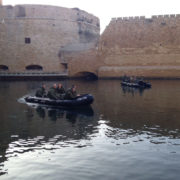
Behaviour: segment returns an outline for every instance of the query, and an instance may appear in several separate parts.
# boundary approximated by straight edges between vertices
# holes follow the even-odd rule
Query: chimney
[[[2,4],[2,0],[0,0],[0,6],[4,5]]]

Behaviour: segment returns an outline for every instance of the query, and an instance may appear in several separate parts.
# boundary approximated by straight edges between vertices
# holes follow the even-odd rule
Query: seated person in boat
[[[72,87],[66,91],[66,93],[64,99],[72,100],[73,99],[77,97],[78,96],[80,95],[77,95],[76,89],[76,85],[72,85]]]
[[[136,78],[138,83],[144,81],[142,77],[138,77]]]
[[[130,78],[130,82],[133,83],[134,83],[135,79],[134,76],[131,76]]]
[[[138,78],[134,76],[131,76],[130,79],[130,83],[138,83]]]
[[[58,85],[54,84],[53,87],[50,88],[47,95],[48,98],[56,100],[58,99],[57,92],[57,86]]]
[[[35,96],[38,97],[46,97],[47,95],[46,91],[46,87],[44,83],[42,86],[43,87],[41,87],[36,91]]]
[[[130,77],[129,77],[125,75],[122,77],[122,80],[125,82],[130,82]]]
[[[57,88],[56,89],[56,94],[59,100],[60,99],[64,99],[65,91],[65,90],[61,83],[59,83]]]

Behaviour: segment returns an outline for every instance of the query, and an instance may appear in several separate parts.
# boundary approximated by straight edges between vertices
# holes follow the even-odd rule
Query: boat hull
[[[125,86],[137,88],[151,88],[151,84],[149,83],[147,83],[142,81],[138,83],[134,83],[126,82],[122,81],[121,84],[123,86]]]
[[[87,95],[83,95],[79,96],[72,100],[55,100],[47,98],[42,98],[34,96],[29,96],[25,97],[25,101],[29,103],[35,103],[41,105],[55,106],[60,107],[77,107],[88,106],[92,104],[94,100],[93,96],[90,94],[85,94]]]

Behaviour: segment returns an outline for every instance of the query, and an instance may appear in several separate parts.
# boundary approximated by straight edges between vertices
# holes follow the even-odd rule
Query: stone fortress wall
[[[98,18],[88,13],[77,8],[72,9],[54,6],[34,5],[19,5],[15,6],[0,6],[0,71],[13,72],[28,72],[35,68],[35,71],[40,71],[44,73],[61,73],[65,72],[69,77],[82,75],[88,73],[92,73],[102,78],[115,78],[125,75],[129,75],[142,76],[154,78],[180,78],[180,15],[172,15],[152,16],[151,18],[139,17],[133,17],[113,18],[101,36],[100,35],[100,26]]]
[[[133,17],[113,18],[108,26],[105,30],[101,37],[99,45],[99,53],[101,57],[100,60],[102,65],[98,70],[98,75],[101,77],[118,77],[124,74],[131,75],[136,75],[149,77],[156,78],[154,77],[167,78],[180,78],[180,15],[161,15],[159,16],[152,16],[151,18],[139,17]]]
[[[19,5],[15,6],[0,6],[0,63],[1,69],[8,69],[8,72],[26,72],[33,69],[40,70],[44,72],[55,72],[59,73],[68,71],[68,60],[73,58],[71,55],[66,58],[66,54],[70,55],[73,53],[77,54],[78,52],[90,50],[96,46],[99,38],[100,27],[98,18],[88,13],[77,8],[70,9],[61,7],[40,5]]]

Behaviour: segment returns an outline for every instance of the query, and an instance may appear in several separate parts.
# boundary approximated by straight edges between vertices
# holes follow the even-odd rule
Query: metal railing
[[[66,70],[62,72],[32,72],[34,71],[28,72],[0,72],[0,77],[7,77],[11,76],[15,77],[19,76],[17,77],[21,77],[30,76],[28,77],[35,76],[43,76],[41,77],[49,76],[49,77],[53,76],[57,77],[55,76],[68,76],[68,71]]]

